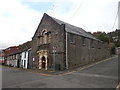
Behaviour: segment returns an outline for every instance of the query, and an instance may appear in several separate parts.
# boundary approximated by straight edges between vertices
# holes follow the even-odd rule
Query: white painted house
[[[26,69],[30,66],[28,66],[30,61],[28,60],[30,60],[29,55],[30,53],[28,52],[32,49],[28,49],[28,50],[22,52],[21,55],[21,67]]]
[[[28,53],[29,52],[26,51],[22,52],[21,61],[21,63],[22,67],[27,69],[28,57]]]

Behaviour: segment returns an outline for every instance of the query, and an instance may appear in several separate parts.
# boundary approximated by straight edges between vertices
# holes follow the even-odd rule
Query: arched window
[[[51,35],[50,31],[49,33],[45,28],[41,33],[39,40],[40,40],[40,44],[46,44],[50,43]]]
[[[45,44],[47,43],[47,31],[45,30],[43,30],[41,34],[42,34],[42,37],[43,41],[42,39],[44,45]]]
[[[50,43],[51,39],[51,32],[49,32],[48,37],[48,43]]]

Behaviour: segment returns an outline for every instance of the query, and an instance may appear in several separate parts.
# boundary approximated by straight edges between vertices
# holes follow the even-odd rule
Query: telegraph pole
[[[119,0],[118,7],[118,43],[120,43],[120,2]],[[120,49],[119,47],[118,60],[118,83],[120,83]]]

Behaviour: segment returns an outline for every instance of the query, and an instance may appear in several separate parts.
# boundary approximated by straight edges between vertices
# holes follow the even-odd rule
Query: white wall
[[[7,65],[10,65],[10,59],[11,58],[7,57],[7,62],[6,60]]]
[[[14,61],[13,59],[14,63],[14,67],[17,67],[17,63],[18,59],[17,61],[18,57],[18,54],[16,54],[15,57]]]
[[[21,60],[21,65],[24,67],[22,68],[26,68],[27,70],[28,66],[28,51],[24,51],[23,53],[22,51]],[[25,55],[26,52],[26,57]]]

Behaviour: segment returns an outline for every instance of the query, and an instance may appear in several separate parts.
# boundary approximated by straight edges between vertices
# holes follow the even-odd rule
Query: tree
[[[93,35],[98,39],[104,42],[109,43],[110,39],[110,37],[104,32],[94,32]]]

